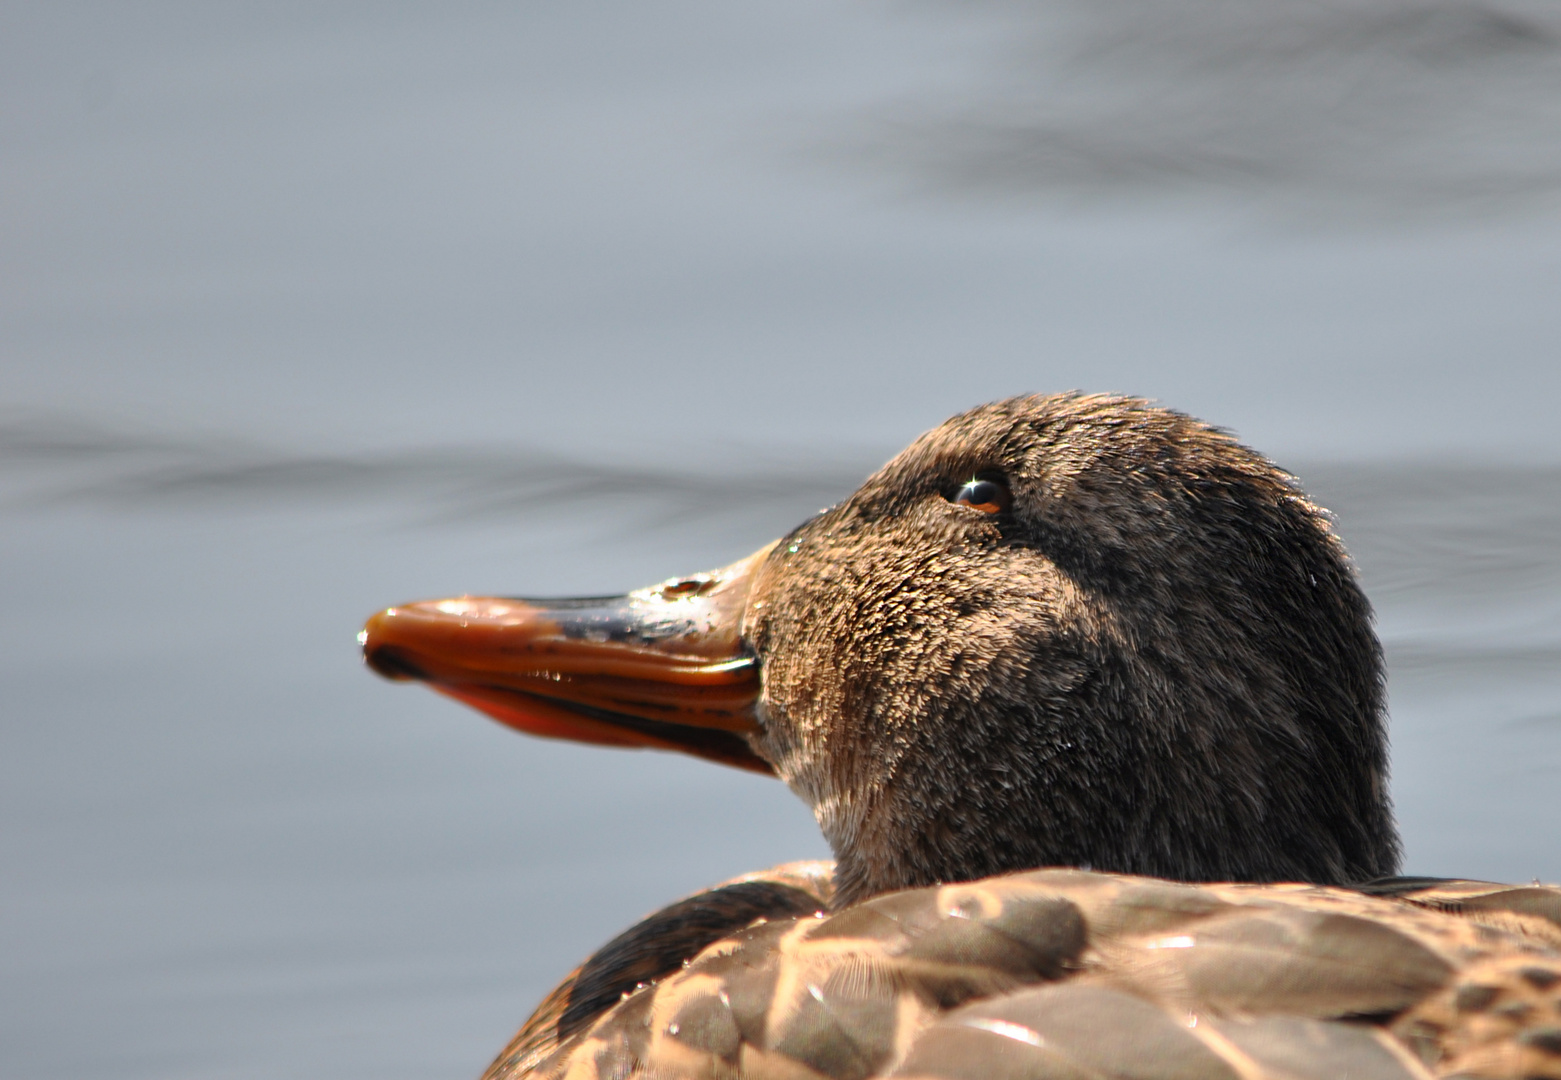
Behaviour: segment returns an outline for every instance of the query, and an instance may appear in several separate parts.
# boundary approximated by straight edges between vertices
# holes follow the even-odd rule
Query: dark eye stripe
[[[967,506],[991,514],[1002,513],[1011,506],[1011,494],[1006,485],[999,481],[984,479],[975,479],[965,484],[959,491],[953,501],[957,504]]]

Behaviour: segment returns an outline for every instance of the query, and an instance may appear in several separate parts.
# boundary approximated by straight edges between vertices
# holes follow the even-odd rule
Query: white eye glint
[[[987,479],[973,479],[965,484],[958,492],[953,500],[957,505],[967,506],[989,514],[1004,513],[1011,505],[1012,497],[1007,485],[1000,481]]]

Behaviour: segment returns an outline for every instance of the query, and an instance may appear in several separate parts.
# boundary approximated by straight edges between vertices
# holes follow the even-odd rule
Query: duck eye
[[[1011,494],[1006,484],[999,480],[981,479],[974,479],[965,484],[959,491],[953,500],[956,504],[966,506],[990,514],[1005,512],[1011,505]]]

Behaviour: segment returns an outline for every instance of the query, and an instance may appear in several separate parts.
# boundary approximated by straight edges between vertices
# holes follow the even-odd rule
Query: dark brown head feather
[[[813,808],[837,856],[840,903],[892,890],[1045,865],[1069,865],[1189,880],[1302,880],[1335,884],[1394,873],[1400,850],[1389,804],[1382,662],[1368,604],[1326,516],[1285,472],[1218,429],[1134,398],[1063,395],[1012,399],[971,410],[918,439],[843,503],[806,523],[775,548],[753,591],[743,633],[762,664],[764,730],[755,747]],[[950,501],[975,476],[1002,478],[1013,504],[997,515]]]

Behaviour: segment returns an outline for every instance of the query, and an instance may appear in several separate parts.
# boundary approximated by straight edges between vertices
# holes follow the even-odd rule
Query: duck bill
[[[754,575],[774,544],[721,570],[671,580],[621,597],[540,600],[467,596],[387,608],[369,619],[359,637],[367,665],[388,679],[421,681],[515,729],[534,735],[614,746],[675,750],[773,776],[773,768],[750,749],[749,736],[757,732],[758,666],[741,642],[740,623]]]

